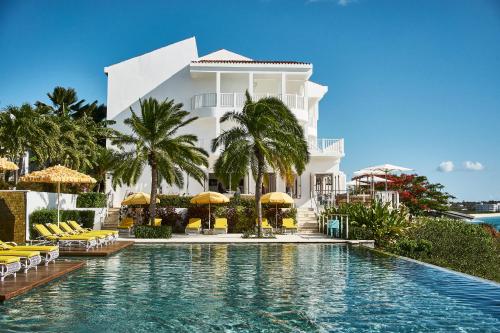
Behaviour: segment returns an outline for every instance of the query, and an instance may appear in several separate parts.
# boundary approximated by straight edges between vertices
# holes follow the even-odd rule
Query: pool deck
[[[0,303],[11,298],[28,292],[33,289],[42,285],[45,285],[74,271],[80,269],[85,266],[85,263],[81,261],[68,261],[59,259],[47,266],[39,265],[37,270],[31,268],[26,274],[24,273],[18,272],[16,277],[10,276],[6,277],[5,280],[0,282]]]
[[[219,243],[223,244],[244,243],[330,243],[339,244],[362,245],[370,247],[374,246],[374,240],[349,240],[330,238],[320,234],[304,234],[282,235],[276,235],[275,238],[241,238],[242,234],[231,234],[209,235],[190,235],[174,234],[170,239],[145,239],[123,238],[119,240],[128,240],[137,243],[156,243],[179,244]]]
[[[63,257],[105,257],[111,255],[124,249],[134,244],[134,242],[129,239],[122,239],[110,245],[105,246],[91,249],[87,250],[75,248],[73,249],[68,249],[60,250],[60,256]]]

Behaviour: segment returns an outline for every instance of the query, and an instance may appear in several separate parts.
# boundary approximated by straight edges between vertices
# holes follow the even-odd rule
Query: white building
[[[228,128],[229,124],[220,124],[219,119],[228,110],[241,110],[245,98],[244,94],[247,89],[254,100],[266,96],[274,96],[282,99],[296,116],[303,128],[309,144],[311,155],[311,159],[304,174],[295,177],[293,184],[286,185],[285,181],[277,174],[273,173],[266,175],[266,191],[286,191],[294,197],[299,207],[309,207],[313,196],[330,196],[345,191],[345,174],[339,170],[340,160],[344,155],[344,139],[326,139],[318,138],[317,127],[319,112],[319,103],[329,88],[310,81],[313,70],[312,64],[303,62],[289,61],[258,61],[223,49],[201,57],[198,56],[196,41],[193,37],[104,68],[108,78],[108,119],[116,121],[115,127],[123,132],[128,130],[122,121],[130,116],[130,107],[135,110],[140,109],[138,100],[153,97],[159,100],[168,98],[184,104],[184,108],[199,118],[184,129],[184,133],[192,133],[198,136],[200,146],[209,151],[211,140]],[[192,179],[186,180],[184,188],[171,187],[163,183],[159,191],[166,194],[195,194],[205,190],[219,190],[223,188],[213,174],[212,167],[218,155],[210,152],[209,162],[211,167],[207,171],[207,181],[201,185]],[[129,188],[118,188],[112,193],[113,203],[116,207],[129,192],[141,191],[150,192],[150,174],[146,171],[136,186]],[[242,193],[255,193],[255,184],[251,175],[241,180],[234,180],[239,186]]]
[[[481,202],[481,203],[476,204],[475,209],[478,212],[496,212],[500,211],[500,204],[496,203],[485,203]]]

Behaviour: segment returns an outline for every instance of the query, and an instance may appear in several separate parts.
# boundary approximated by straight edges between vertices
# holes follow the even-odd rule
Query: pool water
[[[367,249],[325,244],[277,245],[136,245],[109,258],[88,260],[86,268],[61,280],[0,305],[0,332],[269,332],[500,332],[500,286],[411,262],[378,254]]]

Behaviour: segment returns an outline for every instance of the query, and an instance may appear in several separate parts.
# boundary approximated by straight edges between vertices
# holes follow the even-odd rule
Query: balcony
[[[191,98],[191,106],[192,110],[210,107],[233,108],[242,108],[245,102],[245,93],[205,93],[196,95]],[[253,100],[257,100],[268,97],[275,97],[281,100],[289,108],[293,110],[305,110],[305,97],[295,94],[287,94],[283,95],[279,94],[263,93],[257,93],[253,95]]]
[[[339,156],[344,156],[344,139],[317,138],[308,140],[309,148],[311,155],[316,155]]]

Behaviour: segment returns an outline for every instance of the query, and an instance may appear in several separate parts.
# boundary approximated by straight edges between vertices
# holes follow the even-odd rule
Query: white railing
[[[220,106],[223,107],[243,107],[245,99],[245,95],[242,93],[221,93],[220,96]]]
[[[193,110],[196,109],[206,107],[215,107],[242,108],[245,102],[245,93],[220,93],[218,97],[216,93],[205,93],[196,95],[191,98],[191,106]],[[261,99],[261,98],[274,97],[282,100],[285,105],[291,109],[296,109],[305,110],[305,97],[295,94],[284,94],[286,95],[267,93],[255,93],[252,98],[255,101]]]
[[[390,204],[392,207],[397,208],[399,207],[399,193],[396,191],[378,191],[376,192],[375,193],[375,199],[379,201],[383,204]]]
[[[191,100],[191,103],[192,109],[196,109],[206,107],[213,107],[217,106],[217,94],[215,93],[204,93],[206,94],[201,94],[193,96]]]
[[[317,138],[318,139],[309,140],[309,149],[313,152],[325,153],[334,154],[344,155],[344,139]]]

